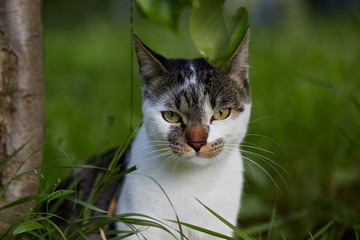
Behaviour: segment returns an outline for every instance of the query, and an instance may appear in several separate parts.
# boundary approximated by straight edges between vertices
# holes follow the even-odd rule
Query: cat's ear
[[[138,61],[140,75],[145,84],[149,80],[157,77],[160,76],[166,72],[167,72],[166,68],[167,64],[167,59],[159,54],[158,54],[152,50],[140,41],[140,39],[135,35],[133,35],[133,43],[134,45],[137,58],[137,63]]]
[[[230,78],[236,81],[241,82],[248,81],[248,67],[249,69],[248,62],[248,44],[249,40],[250,28],[248,27],[242,41],[230,59],[229,63],[227,67],[227,71]]]

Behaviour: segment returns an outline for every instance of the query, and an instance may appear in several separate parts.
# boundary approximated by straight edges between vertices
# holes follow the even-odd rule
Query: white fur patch
[[[193,85],[197,84],[197,76],[195,68],[193,65],[194,64],[190,64],[189,68],[191,71],[192,72],[189,78],[185,78],[185,80],[182,86],[179,87],[180,91],[182,91],[182,90],[187,88],[189,85]]]
[[[191,76],[189,77],[191,78],[186,80],[191,84],[196,84],[197,82],[197,78],[196,71],[193,65],[191,63],[190,65],[190,69],[192,72]]]

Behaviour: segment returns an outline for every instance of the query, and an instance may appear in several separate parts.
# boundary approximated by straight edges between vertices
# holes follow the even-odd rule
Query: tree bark
[[[31,156],[35,151],[43,147],[44,135],[44,97],[43,64],[43,33],[41,9],[41,0],[0,0],[0,164],[6,160],[14,151],[22,146],[28,141],[30,141],[15,157],[11,158],[4,168],[0,170],[0,193],[11,182],[1,200],[0,205],[6,203],[12,202],[22,197],[37,193],[38,189],[36,182],[29,179],[29,176],[24,176],[13,181],[11,179],[16,174],[40,166],[42,158],[42,153],[41,151]],[[0,231],[5,227],[0,220]],[[15,217],[11,217],[7,220],[13,221]]]

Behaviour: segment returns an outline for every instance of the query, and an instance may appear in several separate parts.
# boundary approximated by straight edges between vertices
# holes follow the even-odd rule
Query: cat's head
[[[143,84],[143,104],[144,124],[149,138],[154,147],[158,150],[160,156],[164,156],[164,161],[174,160],[178,164],[179,162],[202,166],[224,159],[231,151],[238,150],[239,145],[245,135],[250,115],[251,104],[250,89],[248,78],[248,47],[249,29],[243,40],[229,61],[227,67],[220,69],[213,66],[204,59],[193,59],[189,60],[179,59],[168,59],[158,54],[146,46],[134,35],[134,43],[141,77]]]

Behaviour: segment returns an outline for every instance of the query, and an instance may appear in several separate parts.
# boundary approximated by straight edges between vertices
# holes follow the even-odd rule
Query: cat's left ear
[[[227,67],[227,71],[230,78],[238,82],[242,82],[246,81],[247,84],[248,80],[248,67],[249,69],[248,62],[248,46],[250,31],[250,27],[248,27],[242,41],[230,59],[229,63]]]
[[[150,81],[159,76],[160,76],[166,72],[168,71],[166,70],[167,64],[167,59],[159,54],[152,50],[140,41],[140,39],[135,35],[133,35],[133,41],[137,58],[138,65],[139,67],[140,76],[141,76],[144,83],[146,84]]]

